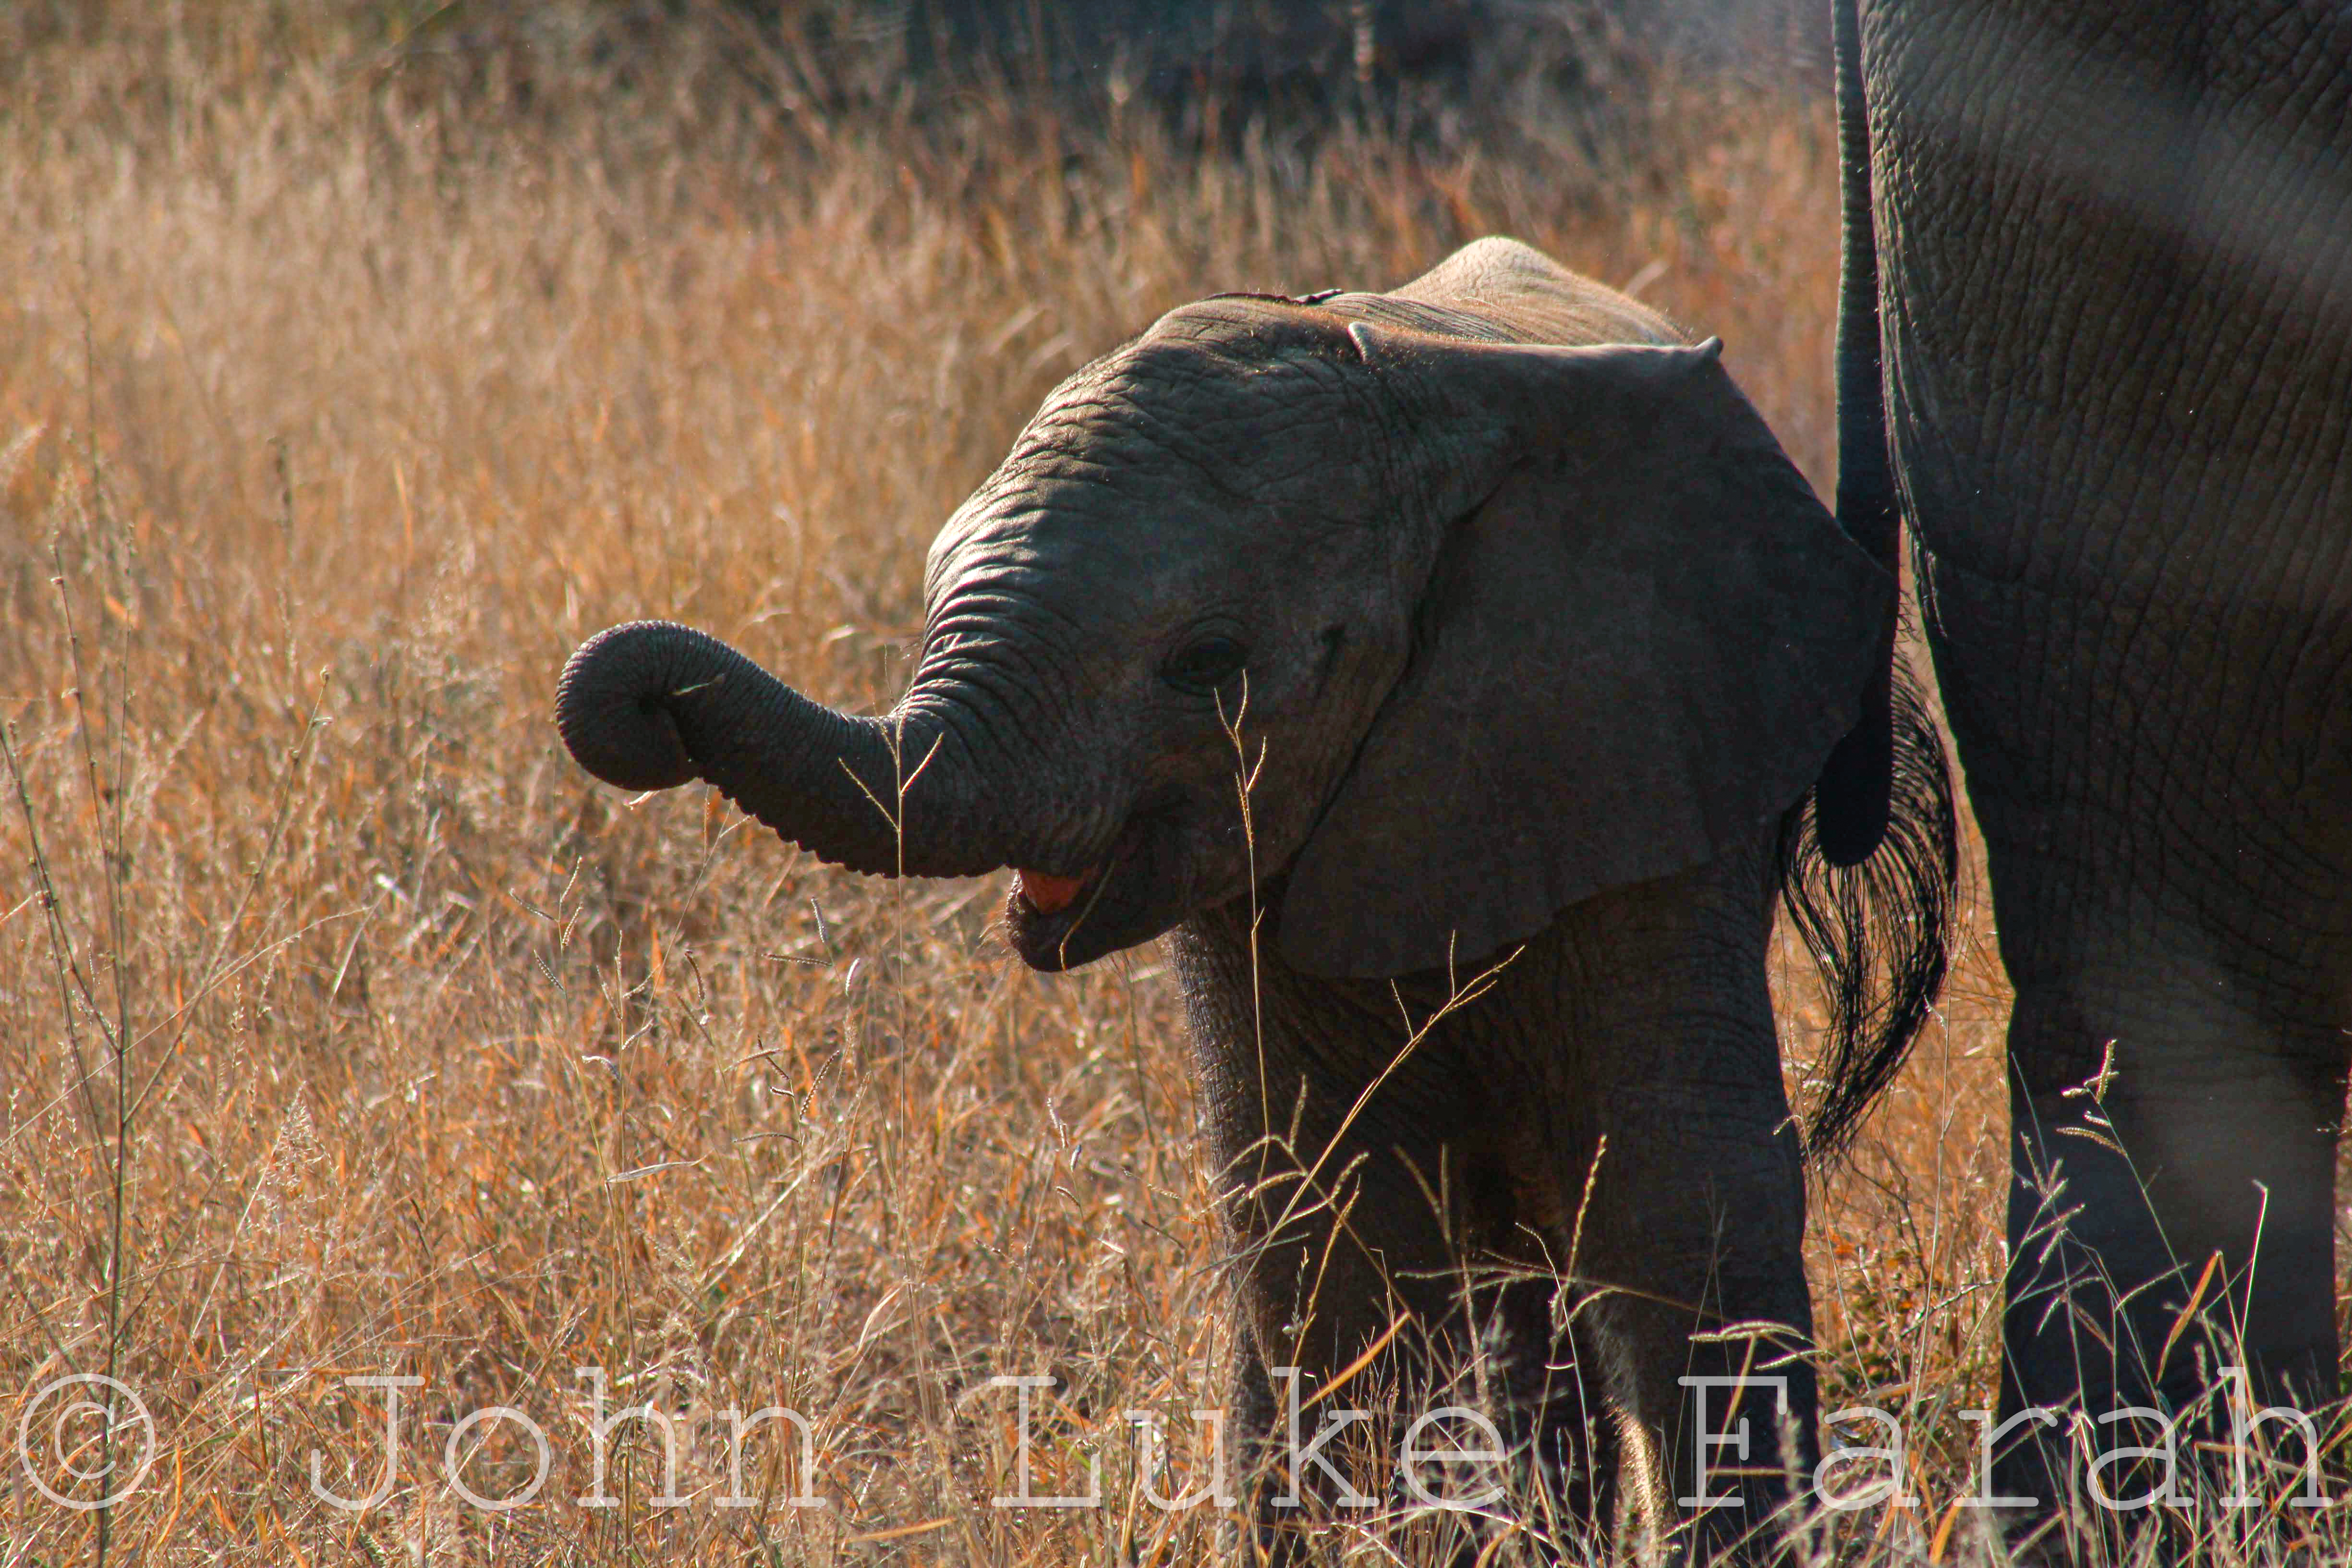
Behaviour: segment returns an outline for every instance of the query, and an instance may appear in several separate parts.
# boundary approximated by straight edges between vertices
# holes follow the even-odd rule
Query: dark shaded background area
[[[1235,132],[1255,117],[1288,128],[1361,115],[1420,134],[1455,132],[1483,120],[1580,114],[1664,59],[1714,68],[1773,57],[1803,70],[1805,5],[1789,0],[739,0],[738,9],[774,37],[800,41],[833,90],[883,100],[913,85],[953,81],[974,72],[1002,75],[1080,104],[1150,108],[1194,129]]]
[[[528,108],[536,84],[590,67],[613,83],[612,110],[625,114],[632,89],[676,89],[681,64],[704,67],[707,84],[745,86],[788,117],[883,113],[916,122],[951,119],[972,98],[1047,104],[1082,122],[1148,115],[1202,152],[1233,149],[1251,135],[1308,143],[1333,133],[1369,132],[1435,149],[1509,151],[1527,141],[1570,143],[1589,158],[1606,158],[1637,137],[1667,75],[1737,76],[1755,85],[1826,89],[1827,5],[1806,0],[186,0],[169,7],[138,0],[30,0],[0,8],[0,81],[48,47],[89,45],[127,32],[173,31],[192,56],[273,36],[292,47],[331,34],[377,40],[373,67]]]

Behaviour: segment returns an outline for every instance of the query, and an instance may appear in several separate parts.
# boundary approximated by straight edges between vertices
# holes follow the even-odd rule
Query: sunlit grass
[[[0,826],[0,1426],[50,1378],[112,1367],[154,1414],[154,1468],[104,1525],[119,1560],[1068,1563],[1197,1561],[1214,1521],[1140,1502],[1123,1411],[1158,1409],[1180,1434],[1221,1396],[1226,1315],[1173,998],[1154,949],[1051,981],[1028,974],[989,933],[1000,884],[864,882],[814,865],[698,789],[632,802],[590,783],[559,751],[549,710],[563,656],[604,624],[654,613],[705,625],[821,695],[878,706],[903,680],[925,544],[1053,382],[1182,300],[1216,289],[1393,285],[1480,233],[1511,232],[1727,341],[1727,360],[1818,485],[1828,486],[1836,203],[1825,105],[1693,82],[1633,180],[1333,138],[1314,153],[1189,158],[1147,124],[1107,136],[989,100],[943,129],[808,122],[688,83],[542,76],[530,99],[386,68],[377,44],[256,33],[209,53],[134,31],[20,61],[0,152],[0,710],[11,740]],[[1994,1394],[2004,1158],[1998,1047],[2006,994],[1979,921],[1937,1026],[1816,1208],[1812,1251],[1829,1405],[1867,1397],[1919,1421],[1918,1507],[1859,1521],[1890,1544],[1925,1549],[1972,1481],[1969,1409]],[[539,1502],[503,1515],[465,1507],[443,1483],[453,1421],[512,1405],[546,1428],[554,1464]],[[655,1399],[692,1431],[673,1508],[637,1426],[614,1444],[611,1509],[593,1510],[588,1366],[606,1369],[614,1405]],[[1080,1491],[1089,1447],[1107,1455],[1105,1509],[1012,1511],[1013,1400],[989,1377],[1056,1376],[1032,1421],[1036,1491]],[[751,1447],[748,1490],[826,1507],[730,1510],[722,1411],[777,1405],[809,1419],[813,1479],[769,1436]],[[10,1561],[88,1560],[100,1523],[12,1480],[0,1503]],[[399,1480],[381,1507],[345,1514],[312,1497],[310,1456],[346,1497],[375,1484],[384,1399],[344,1377],[407,1374]],[[520,1426],[488,1426],[462,1472],[477,1493],[511,1493],[534,1468]],[[1811,993],[1799,967],[1780,985],[1800,1077]]]

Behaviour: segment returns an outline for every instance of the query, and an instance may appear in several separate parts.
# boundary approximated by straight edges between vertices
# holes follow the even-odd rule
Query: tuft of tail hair
[[[1816,1067],[1824,1086],[1804,1128],[1807,1159],[1833,1155],[1844,1148],[1872,1104],[1891,1082],[1927,1022],[1946,975],[1958,907],[1958,830],[1951,778],[1942,736],[1915,679],[1899,657],[1893,662],[1891,791],[1888,826],[1878,848],[1853,868],[1837,868],[1822,852],[1812,791],[1782,816],[1779,844],[1780,889],[1789,914],[1822,976],[1829,1007],[1828,1043]]]

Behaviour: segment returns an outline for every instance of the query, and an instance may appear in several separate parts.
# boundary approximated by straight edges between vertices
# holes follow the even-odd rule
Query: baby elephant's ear
[[[1380,976],[1485,959],[1543,929],[1561,909],[1605,889],[1683,870],[1755,837],[1809,786],[1831,746],[1852,725],[1895,585],[1841,531],[1719,363],[1718,349],[1474,345],[1359,326],[1353,331],[1371,373],[1391,379],[1416,422],[1424,493],[1452,493],[1452,516],[1418,607],[1413,656],[1293,868],[1280,915],[1280,948],[1291,963],[1318,975]]]

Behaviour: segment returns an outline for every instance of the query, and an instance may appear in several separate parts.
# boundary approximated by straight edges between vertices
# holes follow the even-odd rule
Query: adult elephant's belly
[[[2229,993],[2275,1030],[2301,1025],[2330,1035],[2346,1016],[2352,965],[2352,613],[2297,614],[2279,606],[2116,603],[1979,576],[1929,554],[1926,574],[1937,677],[2002,899],[2003,953],[2021,988],[2049,969],[2076,970],[2093,955],[2068,950],[2087,929],[2116,928],[2099,942],[2163,950],[2162,962],[2200,994]]]

